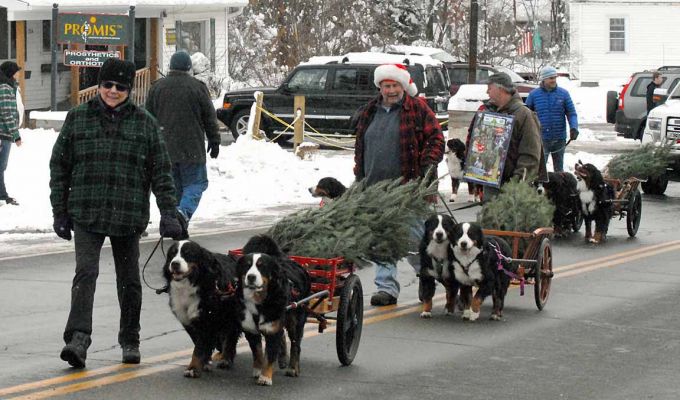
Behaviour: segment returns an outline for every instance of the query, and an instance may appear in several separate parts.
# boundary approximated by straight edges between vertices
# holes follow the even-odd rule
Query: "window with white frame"
[[[207,21],[182,21],[181,26],[181,41],[178,48],[186,50],[190,54],[201,52],[204,54],[208,54],[207,47],[208,26]]]
[[[610,18],[609,29],[609,52],[623,52],[626,50],[625,35],[625,18]]]

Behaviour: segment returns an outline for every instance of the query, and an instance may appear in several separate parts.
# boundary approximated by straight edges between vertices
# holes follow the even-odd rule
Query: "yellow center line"
[[[144,367],[123,364],[119,364],[88,371],[77,372],[62,376],[0,389],[0,396],[32,390],[112,373],[121,372],[113,375],[58,387],[13,398],[14,399],[38,399],[80,391],[129,380],[177,368],[177,365],[172,363],[192,354],[193,348],[146,358],[143,364],[164,363],[160,365]],[[676,240],[603,257],[596,259],[572,264],[554,269],[555,274],[554,279],[567,277],[603,268],[612,267],[643,258],[676,250],[680,250],[680,240]],[[364,312],[363,324],[370,324],[403,316],[421,310],[420,302],[416,299],[408,302],[403,302],[397,305],[369,309]],[[305,338],[314,337],[320,335],[316,326],[305,330]],[[446,294],[439,294],[432,299],[436,304],[443,303]],[[247,345],[242,342],[238,347],[239,354],[247,349]],[[327,328],[324,333],[331,333],[336,331],[336,326],[332,325]],[[122,372],[135,367],[134,371]],[[333,324],[333,320],[328,321]]]

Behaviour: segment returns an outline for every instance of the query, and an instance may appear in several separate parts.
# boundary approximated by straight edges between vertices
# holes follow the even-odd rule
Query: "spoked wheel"
[[[627,231],[630,237],[634,237],[638,230],[641,221],[642,201],[640,191],[636,189],[631,195],[628,202],[627,208],[626,223]]]
[[[576,214],[573,219],[573,225],[572,227],[574,232],[579,232],[583,224],[584,218],[583,219],[583,214],[579,207],[578,209],[577,207],[578,212]]]
[[[535,268],[535,277],[534,290],[536,306],[540,310],[542,310],[547,302],[550,291],[551,283],[553,275],[552,258],[552,252],[549,238],[544,238],[541,242],[537,256],[537,262]]]
[[[358,350],[363,324],[363,289],[359,277],[355,275],[350,275],[347,279],[340,295],[339,307],[337,313],[336,347],[338,358],[342,365],[348,366],[352,363]]]

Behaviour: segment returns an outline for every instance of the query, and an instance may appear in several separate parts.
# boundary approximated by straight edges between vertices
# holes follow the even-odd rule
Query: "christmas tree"
[[[632,177],[636,177],[641,179],[656,178],[664,174],[670,159],[670,146],[659,146],[649,143],[638,148],[630,152],[618,155],[610,160],[606,167],[605,175],[609,177],[624,180]]]
[[[339,198],[319,208],[299,211],[284,218],[273,226],[268,232],[287,254],[310,257],[331,258],[341,256],[350,261],[354,261],[360,258],[378,262],[395,262],[405,256],[417,246],[413,243],[409,243],[409,232],[412,225],[426,218],[434,212],[434,206],[427,201],[427,197],[437,195],[436,182],[430,183],[430,179],[413,180],[405,183],[400,178],[393,181],[385,181],[370,185],[366,185],[362,182],[355,183]]]
[[[478,219],[483,228],[510,231],[531,232],[540,227],[551,227],[553,215],[555,208],[546,197],[537,193],[536,189],[526,182],[514,179],[502,186],[500,194],[492,200],[484,204]]]

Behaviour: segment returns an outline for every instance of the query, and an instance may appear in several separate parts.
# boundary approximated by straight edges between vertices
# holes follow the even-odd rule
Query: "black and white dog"
[[[553,218],[553,225],[556,236],[561,236],[569,233],[573,230],[578,230],[581,213],[581,206],[579,198],[579,193],[577,189],[577,180],[570,172],[548,172],[548,182],[536,183],[538,193],[546,196],[555,207]]]
[[[279,366],[283,368],[287,366],[286,375],[297,377],[300,372],[300,359],[301,345],[307,313],[305,307],[297,307],[287,311],[286,307],[292,302],[309,296],[311,289],[310,277],[303,267],[286,257],[273,239],[265,235],[259,235],[250,239],[243,249],[244,256],[238,261],[239,295],[244,305],[240,318],[242,329],[250,346],[253,356],[253,374],[259,385],[272,385],[273,365],[279,359]],[[284,333],[286,329],[290,343],[290,363],[285,362],[286,347]],[[262,337],[264,337],[266,345],[263,353]]]
[[[462,318],[473,321],[479,318],[481,305],[486,297],[491,295],[493,300],[492,320],[501,320],[504,301],[511,279],[505,271],[516,275],[516,268],[503,257],[511,257],[511,248],[503,238],[485,236],[480,225],[476,223],[459,223],[454,228],[451,240],[453,248],[453,265],[455,278],[460,283],[460,295],[464,310]],[[472,298],[472,286],[479,288]]]
[[[448,139],[446,143],[447,148],[445,152],[446,160],[447,165],[452,184],[452,192],[449,201],[453,202],[456,200],[458,191],[463,174],[465,159],[466,146],[460,139]]]
[[[221,351],[219,367],[228,368],[232,366],[240,333],[239,312],[240,308],[236,290],[237,281],[236,260],[229,256],[211,252],[192,241],[184,240],[175,243],[169,248],[163,270],[169,296],[169,304],[172,312],[188,333],[195,345],[191,361],[183,374],[187,377],[199,377],[202,371],[209,369],[212,354],[215,347]]]
[[[421,263],[421,269],[419,275],[419,294],[422,306],[421,318],[431,318],[432,302],[435,293],[436,281],[440,282],[446,290],[446,316],[454,313],[459,286],[454,276],[453,265],[454,258],[451,238],[454,233],[455,223],[451,216],[436,214],[427,219],[425,223],[425,232],[420,244],[419,252]]]
[[[611,201],[614,197],[614,191],[612,187],[606,183],[600,171],[591,163],[583,164],[580,160],[575,166],[575,171],[577,182],[577,189],[579,193],[580,202],[585,224],[585,238],[586,242],[597,244],[606,240],[609,224],[613,214],[613,206]],[[595,224],[595,231],[593,236],[591,225],[593,221]]]
[[[326,204],[336,199],[344,194],[347,188],[338,180],[332,177],[325,177],[320,179],[316,185],[311,187],[308,189],[310,193],[313,197],[317,197],[321,198],[321,205]]]

